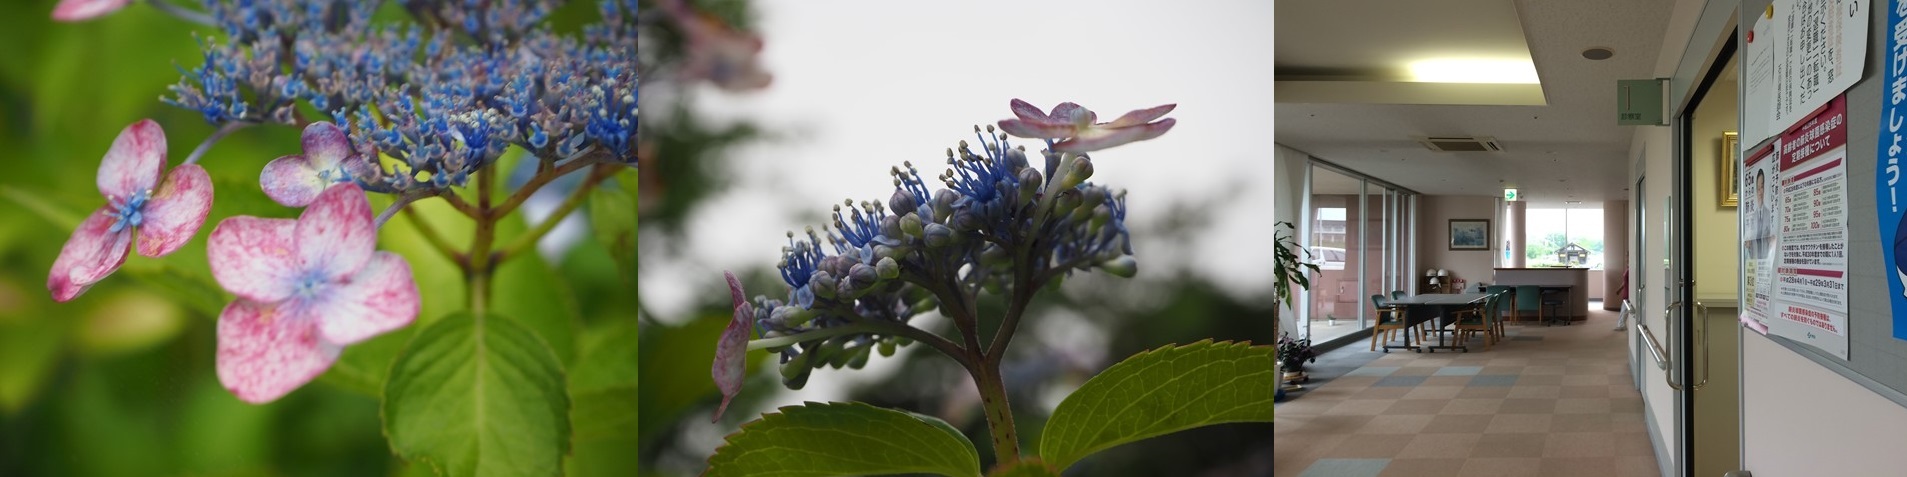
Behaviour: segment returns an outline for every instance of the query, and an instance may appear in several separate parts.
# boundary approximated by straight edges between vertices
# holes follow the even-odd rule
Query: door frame
[[[1671,185],[1668,235],[1670,264],[1669,313],[1665,318],[1675,363],[1670,371],[1682,385],[1683,389],[1675,389],[1675,430],[1677,470],[1679,475],[1692,476],[1695,471],[1695,415],[1693,411],[1695,395],[1690,385],[1698,373],[1693,365],[1699,346],[1705,347],[1707,343],[1697,343],[1692,328],[1695,317],[1696,304],[1694,270],[1698,265],[1694,260],[1692,231],[1695,202],[1692,192],[1695,175],[1693,149],[1698,141],[1707,145],[1705,140],[1692,137],[1694,115],[1703,101],[1710,99],[1740,102],[1740,93],[1730,98],[1709,98],[1708,94],[1738,50],[1738,24],[1725,28],[1726,39],[1706,61],[1706,65],[1686,104],[1675,116],[1673,126],[1675,153],[1671,168]],[[1739,112],[1733,121],[1739,126]],[[1673,319],[1679,313],[1681,320]]]

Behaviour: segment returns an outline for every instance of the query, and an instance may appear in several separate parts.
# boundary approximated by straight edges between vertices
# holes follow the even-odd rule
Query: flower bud
[[[881,258],[875,267],[878,276],[883,279],[893,279],[898,278],[900,271],[897,261],[891,257]]]
[[[1029,199],[1037,194],[1041,186],[1042,176],[1038,170],[1031,168],[1023,168],[1018,174],[1020,197],[1022,201]]]
[[[952,228],[938,223],[933,223],[926,226],[924,230],[924,242],[931,248],[937,248],[952,245],[956,240],[956,234]]]
[[[1090,160],[1084,156],[1079,156],[1074,159],[1070,169],[1061,183],[1062,188],[1072,188],[1084,182],[1093,175],[1093,167]]]
[[[935,218],[942,218],[949,217],[952,213],[952,209],[953,203],[958,199],[958,194],[948,189],[941,189],[936,191],[933,200],[932,208]]]
[[[937,309],[938,302],[933,297],[929,297],[918,300],[909,308],[909,315],[918,315]]]
[[[896,189],[891,197],[888,204],[890,209],[896,214],[903,215],[913,213],[917,207],[914,196],[905,190],[900,189]]]
[[[901,217],[900,222],[900,227],[904,237],[914,238],[921,237],[923,230],[923,223],[920,215],[909,213]]]
[[[834,297],[834,293],[836,281],[832,274],[826,271],[817,271],[811,275],[809,282],[808,287],[817,298],[830,299]]]
[[[871,346],[859,346],[853,350],[847,364],[850,369],[861,369],[866,365],[869,360],[872,349]]]
[[[792,306],[783,306],[775,309],[769,320],[771,323],[775,323],[784,328],[793,328],[805,324],[815,316],[813,312]]]
[[[1091,223],[1088,230],[1095,232],[1099,231],[1111,218],[1111,209],[1107,206],[1102,204],[1091,209],[1090,211]],[[1083,206],[1079,211],[1087,211]]]
[[[1017,170],[1025,167],[1029,164],[1023,148],[1010,148],[1005,151],[1005,157],[1010,170]]]
[[[980,264],[988,266],[1003,266],[1009,264],[1010,258],[1007,251],[1003,248],[993,244],[988,244],[982,251],[980,255]]]
[[[955,212],[949,221],[949,225],[954,231],[967,232],[976,230],[984,223],[974,210],[970,209],[963,209]]]
[[[884,340],[878,344],[878,351],[882,357],[890,357],[894,355],[897,350],[897,346],[894,340],[888,339],[889,340]]]
[[[881,232],[883,237],[890,238],[898,238],[902,236],[902,231],[900,225],[900,216],[888,215],[881,220]]]
[[[1123,255],[1112,259],[1098,263],[1099,268],[1112,275],[1124,278],[1131,278],[1136,274],[1137,268],[1136,259],[1130,255]]]
[[[864,264],[858,263],[853,265],[850,271],[850,280],[854,289],[864,289],[872,286],[878,283],[881,278],[879,273],[874,267]]]
[[[1055,215],[1066,214],[1079,207],[1083,202],[1082,192],[1076,189],[1067,188],[1061,191],[1055,200],[1053,211]]]

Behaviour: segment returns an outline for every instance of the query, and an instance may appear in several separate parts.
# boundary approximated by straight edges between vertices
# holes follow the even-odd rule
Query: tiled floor
[[[1429,355],[1396,350],[1387,354],[1367,352],[1367,342],[1332,351],[1320,361],[1366,363],[1337,377],[1314,385],[1299,397],[1276,405],[1274,475],[1304,477],[1435,476],[1656,476],[1658,469],[1642,415],[1643,405],[1626,362],[1625,334],[1613,330],[1615,314],[1593,306],[1589,320],[1571,326],[1511,325],[1510,338],[1487,351],[1475,340],[1469,353],[1442,351]]]

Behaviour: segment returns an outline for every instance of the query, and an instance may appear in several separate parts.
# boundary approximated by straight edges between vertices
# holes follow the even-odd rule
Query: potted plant
[[[1302,378],[1302,359],[1288,359],[1285,352],[1286,340],[1278,328],[1281,321],[1279,313],[1283,308],[1292,306],[1294,294],[1291,286],[1295,285],[1300,290],[1309,290],[1309,273],[1318,273],[1318,265],[1303,260],[1310,258],[1312,252],[1297,245],[1294,238],[1295,227],[1292,223],[1280,221],[1275,225],[1283,230],[1275,231],[1274,246],[1274,298],[1277,305],[1272,309],[1273,335],[1280,336],[1278,360],[1281,368],[1298,370],[1297,375]],[[1311,351],[1308,340],[1304,340],[1302,348],[1309,355],[1305,359],[1315,360],[1315,352]],[[1286,389],[1284,382],[1289,379],[1280,378],[1277,394],[1281,397]],[[1304,254],[1302,259],[1298,253]]]
[[[1278,356],[1283,374],[1283,380],[1287,382],[1303,382],[1308,381],[1308,376],[1304,374],[1303,362],[1314,362],[1318,354],[1312,346],[1309,339],[1293,339],[1287,334],[1280,337],[1278,343]]]

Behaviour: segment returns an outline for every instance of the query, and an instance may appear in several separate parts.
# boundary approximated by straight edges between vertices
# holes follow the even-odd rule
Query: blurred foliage
[[[121,270],[72,302],[55,305],[44,288],[47,272],[78,219],[105,203],[93,184],[99,161],[119,129],[142,118],[154,118],[167,132],[169,156],[174,165],[214,130],[197,113],[164,105],[157,100],[181,76],[176,66],[196,66],[201,59],[193,33],[211,34],[138,2],[113,15],[85,23],[55,24],[49,18],[54,0],[0,2],[0,40],[15,47],[0,57],[0,141],[9,151],[0,164],[0,476],[409,476],[430,474],[394,458],[380,428],[378,391],[396,353],[416,330],[451,312],[463,298],[460,273],[441,255],[421,247],[407,218],[393,218],[379,246],[406,256],[423,291],[426,311],[412,327],[349,348],[336,366],[318,380],[266,406],[242,403],[219,385],[214,369],[216,315],[233,298],[215,285],[205,259],[205,237],[216,222],[232,215],[295,217],[299,210],[278,206],[259,192],[259,170],[268,160],[300,151],[297,129],[278,127],[247,128],[215,144],[202,162],[213,178],[216,200],[204,229],[179,252],[160,259],[132,255]],[[566,366],[576,433],[565,465],[571,476],[628,476],[636,466],[636,346],[636,299],[609,247],[587,239],[559,255],[508,261],[496,281],[496,307],[542,335]],[[443,215],[441,201],[423,201],[420,210],[455,243],[467,242],[468,219]],[[593,18],[595,1],[577,1],[560,9],[551,24],[570,31]],[[500,240],[507,240],[528,227],[519,219],[505,225]],[[403,15],[396,2],[387,2],[384,14]],[[373,205],[382,208],[389,199],[378,195]]]

